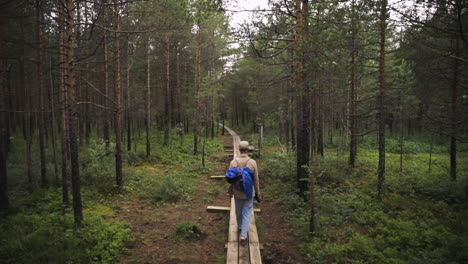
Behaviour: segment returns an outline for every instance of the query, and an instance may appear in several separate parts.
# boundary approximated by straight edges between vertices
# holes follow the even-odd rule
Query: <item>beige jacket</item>
[[[247,154],[241,154],[239,158],[233,159],[230,164],[229,168],[236,168],[249,167],[254,173],[254,185],[253,196],[257,195],[260,196],[259,179],[259,173],[256,161],[253,159],[249,158]],[[232,197],[233,194],[237,199],[247,199],[247,195],[244,192],[237,190],[232,184],[229,189],[229,193]]]

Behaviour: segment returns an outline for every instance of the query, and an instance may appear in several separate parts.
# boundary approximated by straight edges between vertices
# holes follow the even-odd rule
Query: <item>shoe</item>
[[[247,238],[241,238],[240,240],[240,244],[241,246],[245,246],[247,243]]]

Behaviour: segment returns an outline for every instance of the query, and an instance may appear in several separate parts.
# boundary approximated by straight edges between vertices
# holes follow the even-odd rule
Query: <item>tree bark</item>
[[[121,69],[120,62],[120,23],[119,4],[119,0],[114,0],[114,68],[114,94],[116,106],[114,118],[115,134],[116,141],[115,154],[115,159],[116,181],[117,186],[121,187],[123,186],[122,165],[122,109],[121,100],[120,67]]]
[[[196,90],[195,97],[196,95],[195,104],[195,109],[196,113],[194,113],[194,149],[193,154],[197,156],[198,150],[199,125],[200,119],[198,114],[200,109],[199,94],[201,79],[201,38],[200,25],[198,30],[197,37],[197,42],[196,61],[196,65],[195,84]]]
[[[68,180],[67,159],[69,151],[68,129],[67,118],[67,96],[68,98],[67,91],[65,84],[65,77],[67,73],[67,64],[65,56],[65,21],[65,11],[60,0],[58,0],[57,4],[59,11],[59,61],[60,59],[59,74],[60,78],[59,82],[61,115],[60,122],[61,127],[60,131],[61,135],[61,163],[62,185],[62,201],[64,205],[69,205]]]
[[[109,104],[108,105],[109,98],[109,70],[108,63],[109,65],[108,58],[108,45],[107,34],[108,33],[104,32],[103,44],[104,62],[104,87],[105,91],[104,92],[105,96],[104,101],[104,108],[105,106],[108,110]],[[109,115],[106,109],[103,115],[103,137],[106,145],[106,149],[108,150],[110,145],[109,124]]]
[[[387,13],[387,0],[381,0],[380,27],[380,44],[379,67],[379,122],[378,143],[379,147],[378,176],[378,186],[377,186],[379,197],[383,196],[385,189],[385,127],[386,105],[385,107],[386,99],[385,74],[385,41],[387,22],[386,23]]]
[[[356,53],[357,49],[356,44],[356,36],[357,34],[355,12],[355,0],[352,1],[351,22],[351,67],[350,90],[349,98],[350,106],[350,114],[349,118],[350,130],[350,147],[349,164],[351,168],[355,167],[356,158],[357,154],[357,143],[356,108],[357,99],[356,84]]]
[[[150,56],[151,52],[150,43],[150,39],[149,36],[147,42],[146,63],[146,116],[146,153],[147,157],[149,157],[151,152],[151,87]]]
[[[165,103],[164,134],[164,146],[168,146],[169,144],[169,135],[171,124],[171,99],[170,78],[170,40],[169,36],[166,36],[166,82]]]
[[[39,117],[39,151],[40,155],[41,175],[41,187],[46,188],[48,185],[46,164],[45,157],[44,132],[44,125],[45,121],[44,114],[44,98],[43,94],[44,90],[43,79],[42,54],[42,15],[41,11],[39,7],[40,5],[39,1],[36,1],[36,35],[37,45],[36,49],[37,63],[37,83],[39,95],[39,110],[40,108]]]
[[[8,153],[7,148],[8,134],[6,125],[8,118],[8,111],[4,111],[0,113],[0,216],[8,214],[9,208],[8,186],[7,167],[7,159]],[[7,98],[6,94],[7,92],[5,88],[8,84],[4,83],[8,81],[6,77],[7,73],[7,61],[2,61],[2,63],[0,66],[0,99],[0,109],[7,109],[7,104],[6,102]],[[3,44],[2,40],[0,40],[0,49],[2,48]]]
[[[56,138],[56,119],[55,115],[54,90],[54,85],[52,71],[52,57],[50,57],[50,87],[49,106],[51,113],[51,129],[52,141],[52,145],[54,164],[55,183],[57,186],[59,182],[58,175],[58,164],[57,159]]]
[[[296,51],[295,77],[296,85],[296,111],[297,133],[297,141],[302,143],[297,145],[297,182],[300,194],[306,201],[307,199],[305,193],[308,189],[307,181],[309,178],[310,144],[310,119],[309,115],[310,109],[309,87],[306,78],[305,62],[307,64],[307,55],[305,42],[306,42],[308,36],[307,21],[307,15],[303,12],[308,11],[308,0],[296,0],[296,27],[295,31]]]
[[[68,108],[69,137],[71,164],[72,191],[73,197],[73,205],[75,225],[80,226],[82,225],[83,218],[80,185],[79,162],[79,154],[77,138],[77,133],[78,109],[75,97],[75,77],[74,72],[75,68],[74,43],[75,38],[74,29],[75,25],[74,16],[74,0],[67,0],[67,39],[68,43],[67,48],[68,48],[67,57],[67,82]]]
[[[450,93],[451,99],[450,105],[451,105],[451,122],[450,145],[450,174],[452,181],[456,181],[457,177],[457,122],[458,118],[457,101],[459,81],[459,60],[455,58],[453,60],[453,73],[451,89]],[[457,36],[455,42],[455,49],[454,47],[456,57],[459,58],[460,56],[459,40]]]
[[[131,126],[132,122],[130,114],[131,93],[130,92],[130,72],[131,64],[130,66],[129,40],[129,36],[127,33],[126,56],[127,57],[126,64],[127,69],[126,78],[126,85],[127,97],[126,106],[127,126],[127,151],[131,151],[131,142],[132,144],[131,135]],[[128,17],[128,12],[127,15]]]

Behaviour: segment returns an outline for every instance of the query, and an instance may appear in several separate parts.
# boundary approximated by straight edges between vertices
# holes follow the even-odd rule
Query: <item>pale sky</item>
[[[236,27],[241,24],[245,21],[250,21],[249,17],[251,16],[252,12],[246,11],[242,11],[240,10],[268,9],[268,0],[230,0],[227,5],[227,9],[231,11],[241,11],[239,12],[227,12],[232,17],[231,22],[231,26]]]
[[[252,14],[252,12],[246,11],[240,11],[242,10],[268,9],[268,0],[228,0],[227,6],[228,12],[227,12],[231,17],[231,26],[237,27],[245,21],[250,21],[250,17]],[[408,8],[414,5],[414,0],[389,0],[389,5],[392,6],[402,8]],[[390,10],[390,15],[393,20],[399,20],[399,16],[394,12]],[[233,11],[238,11],[240,12],[231,12]]]

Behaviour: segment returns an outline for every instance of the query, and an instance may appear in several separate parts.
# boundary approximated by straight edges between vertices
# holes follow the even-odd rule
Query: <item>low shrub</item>
[[[155,185],[153,190],[150,190],[149,196],[153,202],[176,202],[180,199],[187,198],[190,191],[192,187],[192,184],[179,175],[173,175],[168,175]]]
[[[123,224],[116,222],[110,223],[105,221],[102,217],[95,215],[85,215],[85,222],[82,228],[75,229],[71,212],[64,215],[60,213],[26,214],[21,212],[20,214],[9,216],[0,222],[0,230],[2,230],[0,237],[0,258],[3,263],[113,263],[119,256],[124,247],[129,245],[131,241],[130,234],[130,229]]]
[[[190,222],[184,221],[183,221],[177,225],[175,232],[175,236],[182,239],[195,241],[201,239],[206,236],[205,232],[203,232],[201,228],[198,224],[194,224]]]

